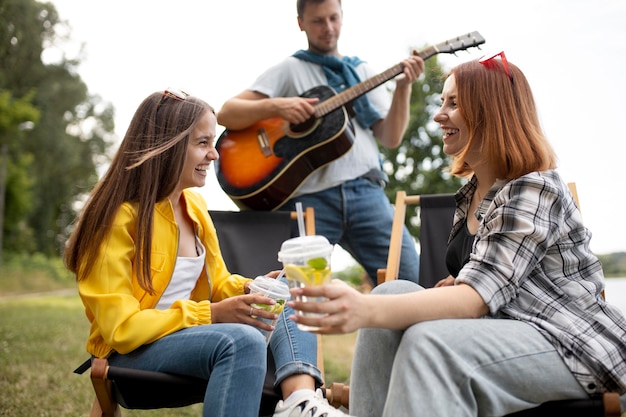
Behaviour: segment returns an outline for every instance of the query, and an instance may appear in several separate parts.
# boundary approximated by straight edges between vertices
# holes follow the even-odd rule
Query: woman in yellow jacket
[[[251,304],[275,302],[265,296],[249,294],[249,279],[229,273],[221,255],[215,229],[202,196],[187,188],[204,186],[209,164],[220,157],[214,147],[217,125],[214,110],[206,103],[181,91],[169,90],[149,95],[137,109],[122,143],[107,172],[92,191],[66,247],[64,258],[66,266],[77,275],[78,289],[91,325],[86,349],[93,357],[107,357],[112,365],[190,375],[208,380],[203,416],[257,416],[266,372],[266,345],[264,337],[255,327],[272,331],[270,326],[251,316]],[[316,366],[316,335],[298,331],[290,320],[280,320],[274,335],[281,342],[272,347],[277,366],[277,381],[286,400],[282,405],[296,401],[304,408],[329,406],[314,389],[322,383],[320,373]],[[254,315],[274,319],[274,313],[255,310]]]

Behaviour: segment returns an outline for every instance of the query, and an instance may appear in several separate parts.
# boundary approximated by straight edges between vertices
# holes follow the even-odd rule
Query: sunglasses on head
[[[504,70],[513,83],[513,77],[505,55],[504,51],[502,51],[489,56],[484,56],[477,61],[484,66],[489,67],[491,61],[498,57],[500,57]]]
[[[164,103],[168,98],[172,98],[179,101],[185,101],[189,94],[182,90],[178,89],[173,89],[169,88],[164,91],[158,106],[159,107],[164,104]]]

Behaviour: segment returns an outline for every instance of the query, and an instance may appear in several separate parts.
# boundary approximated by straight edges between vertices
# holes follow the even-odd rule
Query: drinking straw
[[[305,231],[304,219],[303,214],[302,203],[300,202],[296,202],[297,222],[298,220],[299,235],[301,236],[305,236],[306,232]]]
[[[284,276],[285,272],[285,269],[283,268],[280,272],[278,276],[274,279],[279,280]]]

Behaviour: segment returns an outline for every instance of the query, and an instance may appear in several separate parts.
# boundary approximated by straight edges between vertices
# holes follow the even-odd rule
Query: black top
[[[450,274],[451,275],[456,278],[462,267],[468,262],[475,236],[476,235],[471,234],[467,228],[467,222],[464,225],[449,243],[446,254],[446,265]]]

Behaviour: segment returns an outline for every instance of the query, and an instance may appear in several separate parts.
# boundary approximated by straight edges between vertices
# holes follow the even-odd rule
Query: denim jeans
[[[289,319],[288,317],[295,314],[293,309],[286,306],[280,316],[276,324],[275,329],[270,339],[269,345],[273,355],[276,368],[276,380],[275,384],[276,388],[288,376],[298,374],[307,374],[313,377],[316,381],[318,387],[323,384],[322,376],[317,366],[317,335],[309,332],[298,329],[296,323]],[[285,282],[287,282],[285,278],[281,278]]]
[[[141,369],[176,373],[203,378],[209,381],[204,400],[203,417],[226,417],[231,416],[258,417],[260,403],[266,368],[267,353],[265,339],[259,331],[251,326],[240,324],[223,324],[219,323],[188,328],[168,335],[152,343],[141,347],[128,354],[114,354],[108,359],[111,365]]]
[[[500,416],[536,406],[549,400],[587,398],[587,393],[574,377],[552,345],[533,327],[521,320],[485,319],[440,320],[418,323],[403,331],[380,329],[361,329],[358,334],[351,376],[350,413],[359,417],[438,416]],[[403,293],[423,289],[407,281],[391,281],[375,288],[373,293]]]
[[[108,361],[113,365],[141,369],[176,373],[194,376],[210,380],[205,398],[203,416],[258,416],[258,412],[266,369],[267,351],[264,336],[255,327],[238,324],[222,324],[218,323],[181,330],[125,355],[115,354]],[[317,334],[299,330],[295,322],[287,318],[295,313],[290,307],[286,307],[277,322],[270,341],[270,346],[276,367],[275,386],[280,393],[279,384],[288,376],[298,374],[307,374],[314,378],[318,387],[324,383],[321,373],[317,367]],[[258,344],[259,337],[263,342],[260,350]]]
[[[364,178],[358,178],[316,193],[298,196],[286,202],[280,209],[294,211],[296,202],[301,202],[304,207],[314,207],[316,234],[325,236],[332,244],[338,244],[354,257],[356,261],[363,266],[373,285],[376,285],[377,270],[386,267],[393,217],[393,209],[379,182]],[[419,259],[414,242],[405,226],[403,238],[399,278],[417,283],[419,276]],[[293,235],[297,235],[298,229],[294,227]]]

